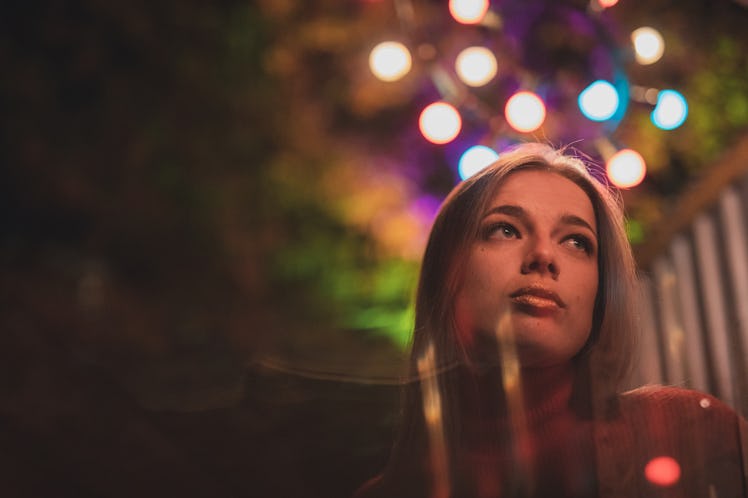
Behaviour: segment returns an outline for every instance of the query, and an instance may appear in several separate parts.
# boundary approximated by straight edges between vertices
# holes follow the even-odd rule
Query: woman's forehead
[[[528,208],[566,210],[574,211],[578,215],[583,215],[591,221],[595,220],[595,212],[592,201],[586,191],[574,181],[561,173],[539,169],[527,169],[513,172],[506,176],[491,192],[484,210],[490,210],[500,204],[519,204]]]

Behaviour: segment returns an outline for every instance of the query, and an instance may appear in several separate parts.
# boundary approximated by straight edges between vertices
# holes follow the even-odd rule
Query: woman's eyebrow
[[[485,218],[493,214],[504,214],[518,218],[525,218],[526,216],[525,210],[522,207],[514,205],[501,205],[490,208],[482,217]]]
[[[576,215],[570,214],[564,214],[560,219],[561,223],[569,225],[579,226],[584,227],[591,231],[592,233],[596,235],[596,230],[586,221],[582,218]]]

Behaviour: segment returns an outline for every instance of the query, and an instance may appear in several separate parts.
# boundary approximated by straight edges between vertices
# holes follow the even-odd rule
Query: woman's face
[[[477,357],[492,353],[476,350],[496,333],[497,324],[503,313],[507,313],[505,321],[515,339],[520,363],[523,367],[542,367],[558,365],[569,361],[583,346],[589,337],[598,283],[598,243],[594,210],[590,200],[584,191],[572,181],[558,174],[541,170],[525,170],[512,173],[503,182],[495,193],[486,212],[481,213],[479,237],[470,248],[462,269],[464,276],[457,295],[455,315],[460,341]]]

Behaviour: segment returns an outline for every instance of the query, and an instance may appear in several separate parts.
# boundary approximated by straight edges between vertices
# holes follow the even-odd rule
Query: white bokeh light
[[[497,62],[493,53],[488,48],[475,46],[464,49],[456,58],[455,67],[457,74],[464,83],[470,86],[477,87],[483,86],[492,80],[497,72]]]
[[[453,18],[457,21],[464,24],[476,24],[482,21],[489,7],[489,0],[449,0],[449,10]]]
[[[662,56],[664,52],[664,42],[663,38],[659,32],[653,28],[649,27],[641,27],[632,32],[631,37],[634,47],[636,61],[643,65],[651,64],[657,62]]]
[[[531,132],[539,128],[544,122],[546,115],[546,109],[542,99],[532,92],[526,91],[521,91],[513,95],[507,102],[505,108],[505,117],[510,126],[516,130],[522,132]]]
[[[489,147],[481,145],[476,145],[466,150],[460,158],[458,166],[458,172],[461,179],[464,180],[474,175],[497,160],[499,156],[494,150]]]
[[[398,80],[405,76],[410,70],[412,65],[412,59],[409,51],[406,46],[401,43],[393,41],[387,41],[379,44],[372,49],[369,58],[369,66],[374,75],[381,80],[390,82]]]
[[[580,93],[578,101],[580,109],[585,116],[591,120],[598,121],[604,121],[611,118],[618,111],[619,99],[618,93],[613,85],[607,81],[599,80],[589,85],[587,88]]]
[[[444,144],[454,140],[461,130],[462,122],[460,115],[455,107],[445,102],[437,102],[429,105],[422,111],[419,120],[419,128],[424,137],[431,142],[437,144]]]
[[[606,171],[609,179],[616,187],[624,189],[631,188],[641,183],[646,175],[646,164],[642,156],[637,152],[631,149],[622,149],[612,156],[606,163]]]

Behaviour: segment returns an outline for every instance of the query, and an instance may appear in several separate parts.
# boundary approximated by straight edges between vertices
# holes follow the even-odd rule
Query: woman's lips
[[[556,293],[548,289],[541,287],[532,286],[520,288],[509,295],[513,302],[521,308],[529,311],[546,312],[552,312],[565,307],[565,304]]]

